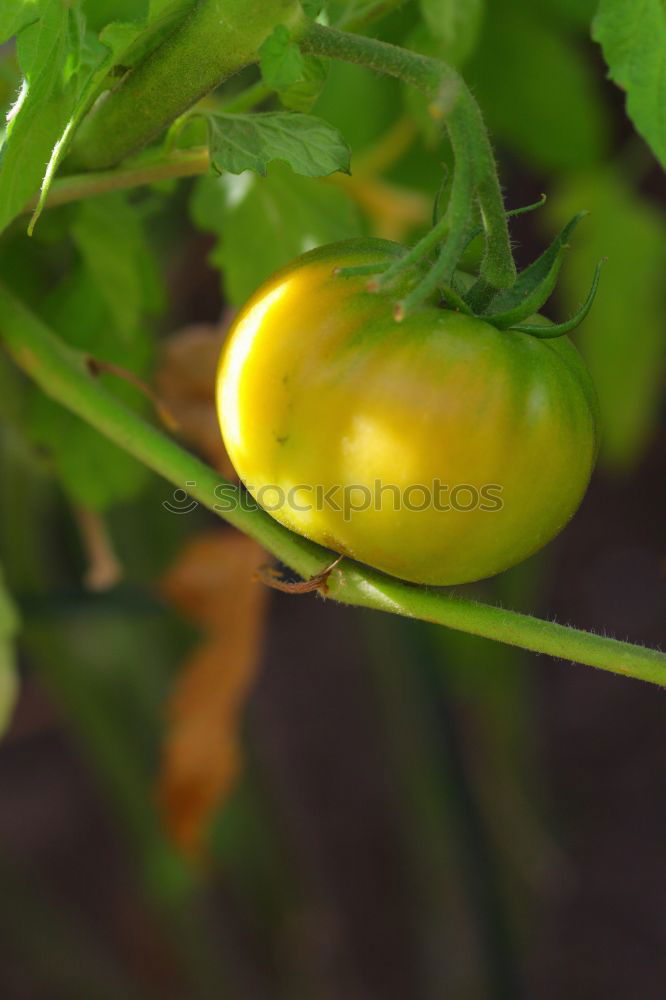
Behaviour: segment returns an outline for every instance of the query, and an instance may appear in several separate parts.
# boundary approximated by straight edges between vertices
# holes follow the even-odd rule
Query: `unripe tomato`
[[[545,341],[517,331],[500,331],[479,319],[429,305],[398,323],[392,318],[396,293],[368,293],[366,276],[340,277],[335,269],[391,260],[401,249],[380,240],[350,240],[306,253],[261,286],[237,317],[223,353],[218,376],[218,412],[226,446],[237,472],[255,498],[281,523],[316,542],[408,581],[438,585],[459,584],[496,574],[537,551],[563,528],[579,505],[591,475],[597,448],[595,395],[587,370],[572,343],[564,337]]]

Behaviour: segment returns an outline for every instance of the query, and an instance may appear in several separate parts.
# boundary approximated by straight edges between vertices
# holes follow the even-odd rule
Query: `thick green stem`
[[[497,289],[511,287],[516,277],[503,201],[493,154],[478,105],[460,75],[453,69],[442,62],[375,39],[350,34],[314,23],[300,40],[302,50],[319,56],[360,64],[378,72],[398,78],[420,90],[430,99],[432,115],[445,121],[458,166],[462,159],[471,175],[473,194],[478,203],[486,236],[486,251],[480,275]]]
[[[302,576],[313,576],[331,562],[331,553],[282,527],[267,514],[242,503],[243,494],[218,477],[215,472],[120,403],[90,373],[86,356],[60,342],[7,288],[0,283],[0,335],[17,363],[46,393],[100,431],[179,489],[186,488],[191,496],[252,537]],[[420,619],[528,649],[599,667],[606,670],[666,686],[666,654],[466,599],[447,591],[411,585],[345,559],[329,578],[329,595],[342,602]]]
[[[130,73],[117,89],[102,99],[82,126],[75,140],[70,158],[73,169],[101,170],[115,165],[153,140],[175,119],[222,82],[246,66],[257,61],[259,48],[278,24],[286,24],[297,36],[306,23],[298,0],[200,0],[190,15],[173,34]]]

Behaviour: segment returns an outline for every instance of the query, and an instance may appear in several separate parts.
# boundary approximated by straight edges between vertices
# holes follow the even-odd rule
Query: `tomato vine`
[[[298,0],[201,0],[179,26],[98,100],[109,80],[96,78],[85,99],[93,109],[77,130],[66,127],[50,161],[55,173],[63,152],[65,169],[52,183],[49,173],[42,189],[46,207],[165,178],[190,176],[208,171],[212,156],[207,148],[159,151],[126,163],[225,78],[260,59],[260,49],[277,26],[287,28],[291,41],[304,55],[350,62],[399,79],[426,94],[431,115],[446,128],[455,157],[448,206],[429,234],[382,273],[370,276],[376,287],[387,287],[410,266],[429,261],[425,274],[397,306],[397,318],[416,308],[439,288],[445,301],[461,311],[477,313],[490,322],[541,337],[565,334],[588,314],[599,278],[598,267],[590,295],[571,321],[546,328],[528,320],[551,294],[573,221],[540,259],[517,276],[494,155],[477,101],[458,72],[443,62],[384,42],[339,30],[307,19]],[[342,601],[418,618],[666,685],[666,658],[661,653],[441,593],[421,589],[346,562],[331,574],[330,595]],[[6,288],[1,286],[2,335],[17,364],[49,394],[177,486],[194,481],[193,495],[212,509],[219,477],[121,405],[90,377],[80,355],[61,344]],[[290,533],[261,512],[248,513],[238,506],[227,519],[254,537],[299,574],[315,574],[331,561],[329,552]],[[456,268],[465,249],[480,231],[485,236],[485,250],[476,280],[467,288],[456,287]],[[236,105],[239,111],[253,106],[268,92],[262,83]],[[212,111],[207,118],[210,130],[225,131]],[[264,167],[264,155],[256,155],[259,171]]]

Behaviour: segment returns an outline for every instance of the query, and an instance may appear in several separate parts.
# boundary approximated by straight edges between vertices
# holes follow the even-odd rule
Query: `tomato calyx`
[[[562,323],[545,325],[531,321],[554,292],[565,253],[570,248],[570,239],[577,225],[588,213],[583,211],[576,214],[535,261],[518,274],[510,288],[497,289],[481,276],[471,279],[466,275],[461,282],[460,260],[471,244],[484,231],[481,224],[469,225],[453,250],[448,242],[449,228],[446,214],[438,218],[440,194],[435,203],[433,227],[419,242],[389,263],[379,263],[339,269],[336,273],[344,277],[369,275],[368,292],[388,291],[411,270],[418,274],[406,296],[396,301],[393,317],[399,322],[426,302],[436,290],[439,294],[441,307],[479,318],[501,330],[517,330],[541,338],[552,338],[570,333],[585,319],[594,301],[604,260],[597,264],[588,296],[574,315]],[[541,208],[547,199],[543,194],[538,202],[506,212],[508,219]]]

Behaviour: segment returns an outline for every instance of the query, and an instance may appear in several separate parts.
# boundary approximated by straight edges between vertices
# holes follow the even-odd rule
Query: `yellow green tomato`
[[[428,304],[398,323],[393,316],[396,292],[369,292],[367,277],[338,275],[340,268],[391,262],[402,249],[385,241],[365,239],[338,243],[304,254],[262,286],[238,315],[223,352],[218,375],[218,412],[225,444],[238,474],[258,503],[287,527],[327,547],[403,579],[433,585],[458,584],[494,575],[539,550],[562,529],[580,504],[589,480],[597,451],[596,404],[591,380],[573,344],[565,337],[544,340],[516,331],[500,331],[480,319]]]

